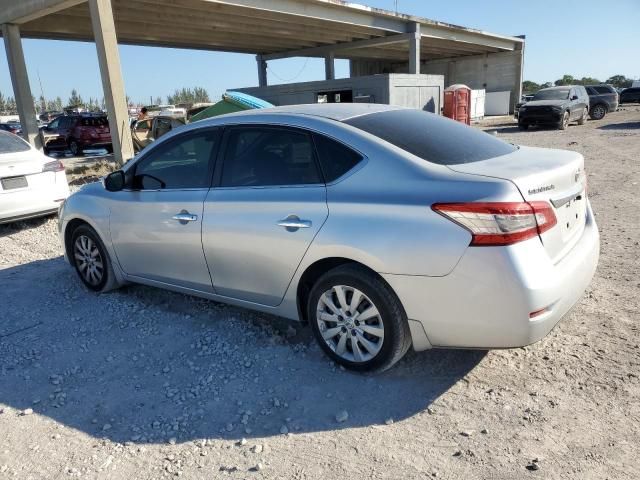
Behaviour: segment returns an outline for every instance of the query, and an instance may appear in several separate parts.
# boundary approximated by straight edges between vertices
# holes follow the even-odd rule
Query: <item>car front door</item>
[[[580,117],[582,111],[582,107],[580,105],[580,101],[577,92],[575,88],[571,88],[569,95],[569,100],[570,120],[574,120]]]
[[[227,297],[272,306],[280,304],[290,282],[305,253],[327,217],[326,188],[318,167],[313,142],[309,133],[294,128],[257,126],[235,126],[226,128],[223,144],[222,162],[216,169],[214,184],[205,201],[202,230],[203,248],[212,275],[215,293]]]
[[[211,183],[212,170],[219,143],[219,130],[207,128],[185,133],[160,144],[141,156],[127,173],[130,184],[125,190],[112,193],[110,220],[110,231],[118,262],[126,274],[137,277],[212,293],[212,282],[202,249],[201,234],[203,203]]]

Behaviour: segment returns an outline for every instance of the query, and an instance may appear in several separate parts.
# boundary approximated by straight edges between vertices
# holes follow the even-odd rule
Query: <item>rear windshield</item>
[[[517,148],[482,131],[434,114],[418,110],[402,109],[381,112],[355,117],[344,122],[382,139],[410,153],[430,162],[443,165],[450,165],[476,162],[511,153]]]
[[[0,154],[9,153],[13,153],[27,151],[30,149],[30,146],[23,140],[17,136],[8,132],[0,130]]]
[[[107,117],[86,117],[81,119],[81,126],[88,127],[103,127],[108,126],[108,124]]]

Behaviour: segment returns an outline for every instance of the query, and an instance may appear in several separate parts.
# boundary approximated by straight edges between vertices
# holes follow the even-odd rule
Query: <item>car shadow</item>
[[[71,267],[60,257],[0,270],[2,314],[0,321],[0,404],[6,405],[5,414],[19,415],[25,409],[98,438],[137,443],[181,442],[206,438],[234,439],[333,430],[398,422],[426,411],[429,405],[472,371],[487,354],[483,351],[435,350],[409,354],[388,372],[375,375],[355,374],[337,367],[317,347],[307,326],[185,295],[142,286],[128,286],[110,294],[93,294],[82,287]],[[345,410],[349,418],[339,423],[335,416]]]
[[[604,125],[597,127],[600,130],[631,130],[640,129],[640,121],[638,122],[624,122]]]
[[[16,234],[20,231],[35,229],[40,227],[56,216],[57,214],[53,213],[38,217],[24,220],[20,220],[10,223],[0,224],[0,238]]]

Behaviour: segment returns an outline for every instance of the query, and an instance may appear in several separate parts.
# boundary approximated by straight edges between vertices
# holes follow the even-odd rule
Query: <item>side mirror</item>
[[[125,184],[125,175],[122,170],[118,170],[111,173],[106,176],[103,181],[104,187],[107,191],[113,192],[120,191],[124,188]]]
[[[578,100],[579,97],[576,95],[574,95],[569,99],[573,101],[574,100]]]

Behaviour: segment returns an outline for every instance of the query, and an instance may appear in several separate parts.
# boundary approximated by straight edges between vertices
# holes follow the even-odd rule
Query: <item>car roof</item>
[[[326,118],[338,121],[342,121],[359,116],[386,111],[403,109],[400,107],[380,104],[366,103],[326,103],[324,104],[304,104],[258,109],[253,109],[225,115],[225,117],[249,115],[254,115],[256,116],[278,114],[301,115],[313,116]]]

